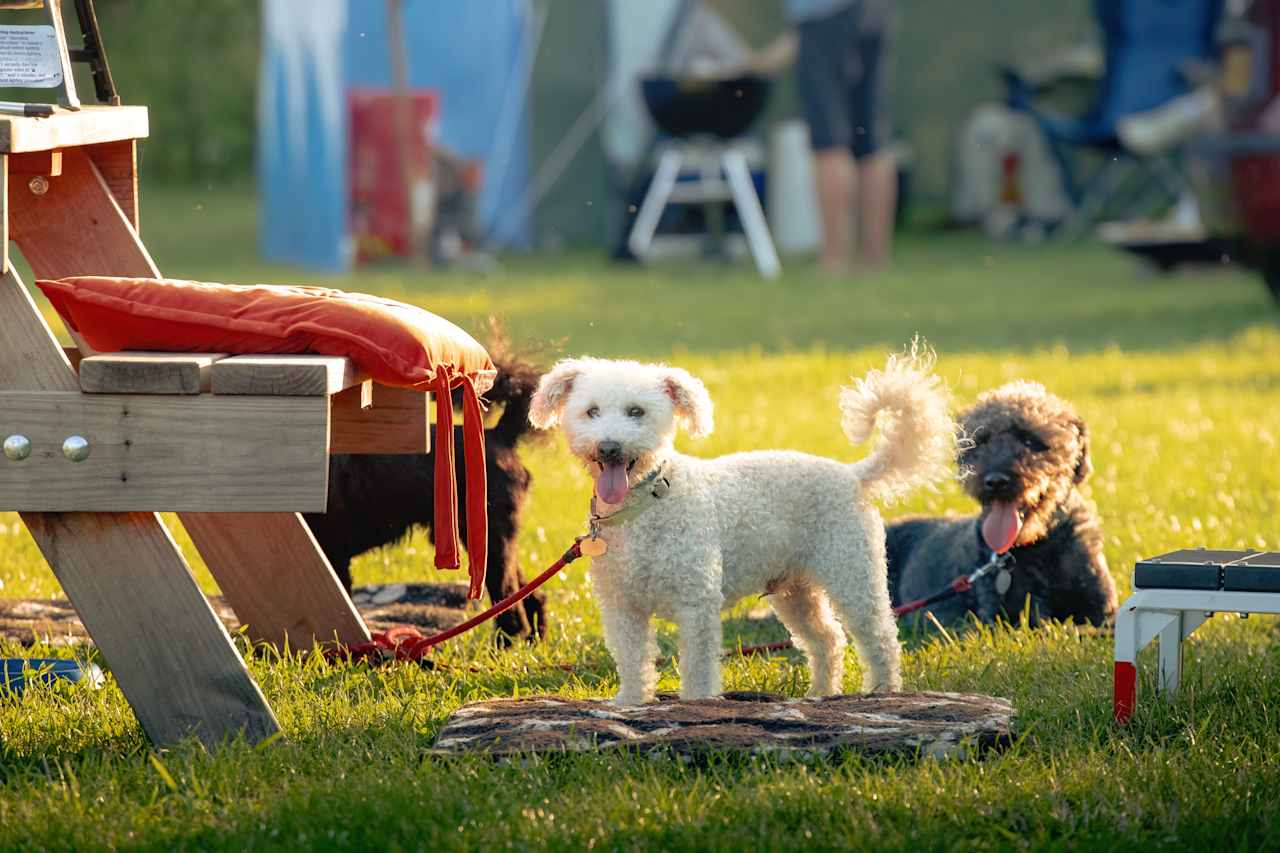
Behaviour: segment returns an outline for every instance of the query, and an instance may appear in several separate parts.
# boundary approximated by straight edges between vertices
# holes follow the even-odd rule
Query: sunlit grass
[[[1110,724],[1111,640],[1070,628],[973,630],[955,641],[909,636],[904,670],[908,687],[989,692],[1015,700],[1021,739],[1006,755],[950,761],[848,761],[807,766],[727,757],[694,766],[611,754],[508,763],[430,756],[431,738],[453,708],[479,698],[549,692],[572,696],[607,696],[616,684],[581,564],[549,584],[554,623],[545,645],[495,653],[482,630],[442,649],[446,670],[333,668],[319,661],[253,656],[250,667],[283,723],[286,739],[262,750],[235,744],[212,758],[190,744],[153,755],[114,682],[98,693],[58,686],[0,702],[0,848],[491,848],[783,849],[797,846],[934,849],[1008,846],[1256,848],[1274,844],[1280,779],[1280,648],[1273,620],[1218,617],[1188,641],[1185,692],[1173,705],[1146,702],[1128,729]],[[846,282],[823,280],[802,266],[777,283],[760,283],[744,269],[617,270],[587,256],[509,261],[506,274],[485,278],[387,270],[332,279],[255,263],[245,241],[252,233],[251,206],[235,194],[204,200],[161,194],[149,239],[166,273],[238,281],[314,281],[381,292],[423,304],[476,330],[489,313],[502,314],[517,340],[546,345],[545,358],[578,353],[666,358],[704,378],[716,404],[717,433],[683,447],[700,455],[782,446],[851,460],[834,408],[839,387],[919,331],[940,349],[938,367],[961,403],[1014,376],[1035,379],[1074,401],[1090,426],[1095,468],[1088,488],[1104,520],[1107,559],[1124,595],[1135,558],[1193,545],[1280,549],[1280,332],[1258,282],[1234,270],[1164,279],[1140,277],[1125,259],[1096,248],[1007,248],[968,238],[908,237],[894,273]],[[536,482],[519,546],[526,573],[548,564],[581,529],[589,487],[556,438],[525,451]],[[56,596],[59,588],[14,514],[0,514],[0,579],[8,596]],[[726,686],[799,695],[808,683],[804,665],[790,654],[730,662]],[[356,582],[431,578],[429,545],[421,535],[356,561]],[[953,483],[886,509],[887,514],[969,510]],[[726,641],[777,639],[776,628],[747,617],[751,600],[731,614]],[[179,538],[205,589],[216,589],[183,536]],[[184,215],[205,229],[205,242],[188,242]],[[663,624],[658,635],[665,655],[675,649],[675,631]],[[675,668],[666,666],[659,689],[676,689]],[[1152,660],[1144,660],[1143,693],[1150,698]],[[857,660],[850,654],[847,687],[857,687]],[[46,653],[6,646],[0,653]]]

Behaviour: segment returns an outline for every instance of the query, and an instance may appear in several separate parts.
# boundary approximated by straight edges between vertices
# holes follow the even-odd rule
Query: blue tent
[[[387,4],[373,0],[263,0],[264,40],[259,99],[260,242],[263,254],[271,259],[331,270],[349,269],[354,253],[347,225],[349,191],[347,177],[348,135],[347,92],[352,86],[391,86]],[[468,0],[464,2],[402,0],[409,87],[433,89],[440,95],[442,110],[436,136],[440,143],[461,155],[484,161],[485,182],[479,205],[480,226],[499,246],[527,246],[526,190],[529,168],[528,78],[531,62],[531,15],[528,0]]]

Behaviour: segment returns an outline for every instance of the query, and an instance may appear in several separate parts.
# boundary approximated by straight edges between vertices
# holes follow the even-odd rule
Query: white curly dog
[[[702,382],[678,367],[586,358],[560,361],[542,380],[531,404],[531,422],[543,429],[562,424],[571,450],[594,476],[593,523],[598,539],[583,542],[584,551],[595,554],[589,574],[602,611],[606,643],[619,671],[618,705],[633,705],[652,700],[656,681],[653,615],[674,621],[679,629],[679,668],[682,698],[706,698],[721,693],[722,609],[750,594],[770,593],[772,606],[810,662],[812,696],[837,695],[842,689],[845,636],[841,621],[853,636],[863,668],[863,690],[901,690],[900,649],[887,586],[883,521],[871,501],[889,499],[948,475],[955,458],[955,431],[942,381],[930,373],[931,358],[891,357],[884,371],[874,370],[841,393],[842,426],[852,443],[865,442],[880,420],[883,436],[869,456],[851,465],[792,451],[759,451],[702,459],[675,452],[672,441],[680,424],[696,439],[713,431],[712,403]]]

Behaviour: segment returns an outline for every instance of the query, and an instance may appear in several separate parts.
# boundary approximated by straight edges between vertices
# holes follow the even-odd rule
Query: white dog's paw
[[[868,678],[863,681],[863,693],[888,693],[901,692],[903,688],[903,683],[900,673],[879,678]]]
[[[653,700],[653,695],[646,696],[643,691],[621,690],[610,700],[610,704],[619,707],[632,707],[646,704]]]

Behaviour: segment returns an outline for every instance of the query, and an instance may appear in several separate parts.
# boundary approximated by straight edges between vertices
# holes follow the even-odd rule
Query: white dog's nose
[[[623,449],[621,443],[613,440],[601,441],[597,446],[597,455],[599,460],[606,463],[622,461],[622,457]]]

